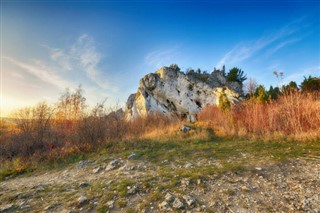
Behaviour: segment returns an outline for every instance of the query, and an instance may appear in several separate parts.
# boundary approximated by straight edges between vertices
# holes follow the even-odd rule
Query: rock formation
[[[131,94],[128,98],[126,105],[125,116],[127,120],[141,116],[145,116],[150,112],[159,112],[170,115],[174,115],[191,122],[195,121],[196,115],[202,108],[209,104],[213,104],[218,105],[219,96],[224,93],[232,103],[238,100],[238,99],[242,94],[242,85],[238,82],[228,82],[226,77],[222,73],[221,71],[215,71],[210,74],[204,73],[202,74],[193,72],[187,74],[168,67],[163,67],[154,73],[147,74],[140,80],[140,84],[137,93]]]

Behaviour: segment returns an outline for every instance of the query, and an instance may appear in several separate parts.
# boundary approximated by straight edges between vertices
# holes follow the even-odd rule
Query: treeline
[[[280,96],[295,92],[311,93],[320,91],[320,77],[314,77],[310,76],[308,77],[304,77],[304,79],[299,86],[296,82],[292,81],[287,84],[286,84],[279,86],[275,86],[277,87],[270,86],[268,90],[262,85],[258,85],[256,81],[250,77],[246,85],[247,95],[246,93],[246,98],[249,99],[256,98],[257,101],[261,102],[265,102],[269,100],[275,100],[279,98]],[[278,78],[279,82],[279,84],[282,84],[281,81],[283,77],[283,73],[274,72],[274,75]]]
[[[242,69],[235,67],[231,68],[227,73],[226,70],[225,65],[223,65],[221,69],[214,68],[213,72],[219,72],[230,82],[237,82],[241,84],[241,86],[246,79],[247,81],[247,77]],[[206,79],[202,79],[203,75],[208,75],[208,71],[197,68],[196,70],[192,68],[189,68],[184,72],[188,75],[193,75],[197,77],[199,79],[205,80]],[[172,64],[168,67],[171,69],[177,71],[181,71],[180,67],[176,64]]]

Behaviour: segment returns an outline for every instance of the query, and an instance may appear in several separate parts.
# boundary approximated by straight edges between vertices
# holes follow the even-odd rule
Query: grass
[[[262,167],[271,163],[285,162],[289,160],[311,156],[320,156],[320,144],[317,140],[303,143],[290,140],[275,141],[257,140],[249,140],[233,138],[220,138],[216,137],[200,138],[196,138],[194,133],[182,135],[176,134],[169,139],[156,140],[148,139],[116,142],[110,144],[96,152],[71,156],[63,160],[59,160],[55,165],[48,165],[44,162],[35,172],[43,172],[52,169],[62,169],[81,160],[88,159],[99,163],[109,163],[111,160],[120,158],[125,159],[132,153],[136,153],[136,156],[129,162],[137,165],[140,164],[146,166],[135,170],[142,174],[133,179],[125,176],[114,179],[107,178],[114,181],[106,185],[106,179],[102,180],[91,182],[89,187],[83,189],[67,191],[70,186],[66,185],[58,185],[47,187],[34,197],[47,197],[53,201],[66,202],[68,207],[76,207],[79,190],[85,193],[89,200],[99,200],[98,205],[95,207],[97,212],[106,212],[109,208],[107,201],[115,201],[114,208],[129,212],[131,212],[131,201],[138,198],[133,195],[128,194],[128,187],[132,187],[137,186],[139,197],[135,202],[139,204],[135,207],[141,209],[149,209],[152,207],[157,207],[158,203],[163,200],[167,192],[177,195],[191,192],[200,188],[204,191],[210,190],[206,185],[209,180],[220,178],[223,174],[233,172],[242,173],[247,171],[251,171],[253,167]],[[233,196],[239,192],[230,189],[223,192],[229,196]],[[15,201],[19,198],[12,196],[6,196],[2,201]],[[78,189],[78,184],[72,185],[72,189]],[[190,184],[184,184],[187,179]]]
[[[218,175],[224,172],[236,170],[240,171],[245,169],[244,167],[260,161],[267,162],[276,162],[285,161],[293,158],[304,157],[310,155],[320,155],[320,145],[319,141],[299,142],[292,140],[272,141],[274,140],[252,140],[232,138],[216,138],[209,137],[205,138],[201,137],[200,139],[195,136],[199,133],[195,132],[190,134],[182,134],[171,135],[169,139],[153,140],[155,139],[141,139],[109,143],[103,148],[96,152],[84,154],[74,154],[54,162],[46,162],[36,163],[28,167],[19,162],[15,162],[11,165],[5,166],[0,169],[0,181],[9,176],[13,177],[25,173],[30,173],[34,170],[39,171],[55,169],[61,169],[69,165],[85,159],[91,159],[108,162],[112,159],[119,158],[126,158],[133,152],[137,154],[133,161],[149,162],[153,167],[161,166],[159,173],[171,177],[176,174],[193,179],[197,179],[202,178],[207,175]],[[207,161],[211,160],[223,164],[222,168],[217,168],[211,165],[205,165],[195,166],[203,160]],[[127,184],[124,183],[121,196],[125,196]],[[190,162],[194,167],[187,169],[183,167]],[[172,170],[171,165],[181,168]],[[229,163],[230,159],[237,159]]]

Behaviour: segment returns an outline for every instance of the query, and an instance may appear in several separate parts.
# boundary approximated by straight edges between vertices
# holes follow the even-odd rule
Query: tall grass
[[[267,139],[276,137],[288,137],[301,140],[310,140],[320,138],[320,98],[319,93],[302,93],[298,91],[290,91],[277,99],[262,103],[257,102],[254,98],[247,100],[237,104],[227,111],[222,111],[216,106],[208,106],[201,111],[198,115],[198,119],[201,123],[214,129],[218,134],[232,136],[237,136],[258,137]]]

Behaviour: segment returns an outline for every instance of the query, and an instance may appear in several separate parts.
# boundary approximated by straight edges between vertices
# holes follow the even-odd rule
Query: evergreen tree
[[[269,97],[266,91],[264,86],[262,85],[260,85],[257,89],[255,94],[257,102],[262,103],[264,103],[268,101]]]
[[[304,81],[302,82],[300,86],[302,91],[305,92],[307,92],[320,91],[320,77],[316,78],[318,77],[313,77],[309,76],[308,78],[304,77]]]
[[[234,81],[238,82],[242,84],[247,78],[243,71],[240,69],[236,67],[235,67],[231,69],[230,69],[228,74],[227,75],[227,80],[231,82]]]

